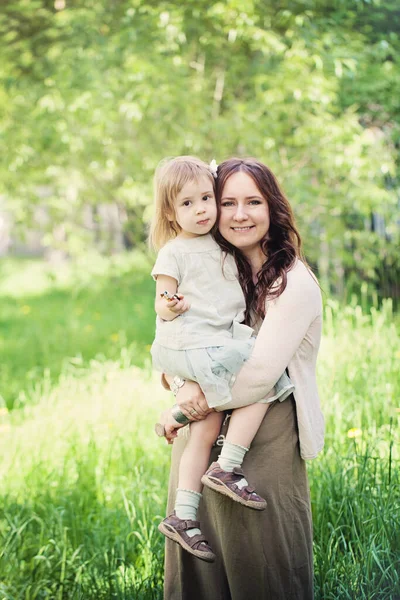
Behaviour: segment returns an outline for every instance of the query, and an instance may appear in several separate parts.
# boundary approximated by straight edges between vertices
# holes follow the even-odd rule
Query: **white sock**
[[[221,453],[218,459],[218,463],[223,470],[228,472],[232,472],[235,467],[241,467],[244,459],[245,455],[249,449],[240,445],[238,445],[225,441],[222,448]],[[247,479],[243,478],[236,485],[241,489],[248,485]]]
[[[197,512],[202,495],[202,494],[191,490],[181,489],[178,488],[176,494],[175,509],[175,513],[180,519],[195,520],[197,519]],[[202,532],[197,528],[191,528],[186,531],[187,535],[191,537]]]

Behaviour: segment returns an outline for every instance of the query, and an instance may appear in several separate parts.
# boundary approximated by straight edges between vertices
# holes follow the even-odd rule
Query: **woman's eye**
[[[221,205],[223,207],[229,207],[233,206],[233,202],[229,201],[224,201],[226,202],[222,202]]]
[[[257,205],[261,204],[261,201],[259,200],[252,200],[248,203],[251,205]]]

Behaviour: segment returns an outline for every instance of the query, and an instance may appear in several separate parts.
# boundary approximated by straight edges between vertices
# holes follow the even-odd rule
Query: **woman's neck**
[[[252,270],[253,280],[255,284],[257,281],[257,275],[260,270],[265,262],[266,257],[262,250],[260,246],[254,247],[243,252],[245,255],[251,266]]]

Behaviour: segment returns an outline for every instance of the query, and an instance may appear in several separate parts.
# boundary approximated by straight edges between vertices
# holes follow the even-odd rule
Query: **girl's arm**
[[[157,275],[156,288],[155,311],[160,318],[167,321],[171,321],[188,310],[191,307],[182,294],[177,294],[177,281],[172,277],[165,275]],[[161,296],[165,290],[172,296],[176,294],[179,298],[179,300],[175,298],[168,302],[164,297]]]

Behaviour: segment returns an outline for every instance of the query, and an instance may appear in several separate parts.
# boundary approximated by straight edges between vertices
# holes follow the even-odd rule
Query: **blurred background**
[[[92,247],[105,255],[143,246],[151,210],[153,172],[160,158],[191,153],[204,159],[220,161],[232,155],[257,156],[277,174],[294,207],[309,259],[317,268],[326,289],[346,298],[365,283],[380,296],[399,296],[399,237],[400,233],[398,167],[400,135],[399,9],[396,2],[263,2],[250,1],[204,2],[150,2],[134,1],[94,2],[35,0],[3,3],[1,21],[1,134],[3,149],[1,160],[1,253],[73,257]]]
[[[147,227],[152,215],[152,176],[160,159],[190,153],[218,163],[230,156],[254,156],[267,164],[279,179],[293,207],[307,258],[319,277],[324,294],[325,326],[318,377],[327,425],[327,445],[323,457],[309,465],[315,529],[315,585],[317,599],[399,599],[400,503],[398,468],[399,370],[400,227],[399,160],[400,134],[400,8],[391,0],[284,1],[228,0],[224,1],[60,0],[18,0],[1,3],[0,14],[0,396],[0,596],[5,599],[61,598],[162,598],[163,543],[156,529],[165,507],[169,452],[151,432],[159,411],[172,403],[150,370],[149,351],[154,332],[154,285],[149,275],[154,258],[146,248]]]

